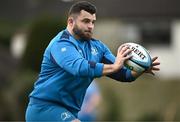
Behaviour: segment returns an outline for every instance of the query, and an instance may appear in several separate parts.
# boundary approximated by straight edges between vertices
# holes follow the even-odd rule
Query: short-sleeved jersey
[[[101,77],[103,69],[104,64],[111,64],[115,61],[115,57],[105,45],[100,40],[93,39],[86,41],[81,40],[77,40],[69,33],[67,28],[56,35],[51,41],[45,51],[43,56],[43,60],[41,65],[41,69],[38,80],[34,83],[34,90],[31,92],[30,97],[39,99],[47,101],[58,104],[64,107],[76,115],[80,109],[86,92],[86,90],[94,78]],[[124,67],[119,70],[120,71],[107,76],[116,80],[123,81],[133,81],[134,79],[130,73],[132,72]]]

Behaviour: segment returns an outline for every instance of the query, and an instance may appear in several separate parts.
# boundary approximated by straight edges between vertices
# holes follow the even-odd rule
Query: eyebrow
[[[87,18],[83,18],[82,20],[90,20],[91,21],[91,19]],[[92,21],[96,21],[96,19],[93,19]]]

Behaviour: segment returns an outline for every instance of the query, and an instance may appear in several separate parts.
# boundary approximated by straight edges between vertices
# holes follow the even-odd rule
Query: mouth
[[[85,31],[85,33],[92,34],[92,31]]]

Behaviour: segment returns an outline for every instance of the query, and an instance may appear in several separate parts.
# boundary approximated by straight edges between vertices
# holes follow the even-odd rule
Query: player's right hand
[[[117,71],[123,67],[124,66],[124,62],[133,56],[127,54],[131,53],[132,50],[130,49],[129,48],[127,45],[121,45],[118,49],[116,59],[114,63],[114,67],[116,71]]]

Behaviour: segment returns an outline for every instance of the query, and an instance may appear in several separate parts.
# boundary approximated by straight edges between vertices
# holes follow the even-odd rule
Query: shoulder
[[[55,38],[55,44],[59,43],[63,44],[61,43],[72,44],[74,45],[75,40],[74,42],[70,34],[69,35],[69,31],[68,33],[66,29],[64,30],[62,30]]]
[[[60,32],[54,39],[54,41],[52,41],[52,44],[51,49],[56,48],[68,47],[72,47],[77,49],[78,45],[77,43],[70,34],[71,33],[67,32],[67,30],[64,30]]]
[[[70,38],[70,34],[65,30],[63,30],[60,35],[59,40],[69,40]]]

